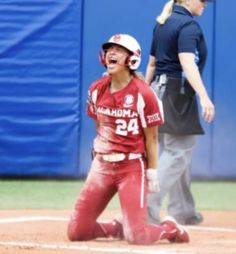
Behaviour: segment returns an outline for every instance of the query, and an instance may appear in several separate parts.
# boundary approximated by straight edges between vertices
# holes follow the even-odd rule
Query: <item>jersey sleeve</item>
[[[139,112],[142,125],[143,128],[162,125],[164,121],[163,117],[162,102],[157,100],[158,99],[153,89],[148,86],[147,87],[145,93],[141,94],[139,100]]]
[[[97,89],[94,89],[92,85],[88,91],[86,106],[87,115],[96,120],[97,118],[96,102],[97,98]]]
[[[101,78],[97,79],[90,87],[88,91],[86,106],[87,115],[92,118],[96,120],[97,120],[97,109],[98,97],[100,97],[103,92],[104,94],[104,89],[105,91],[107,86],[110,82],[111,78],[109,75],[106,75]]]
[[[201,30],[197,22],[192,21],[192,22],[185,24],[179,32],[178,43],[178,52],[181,53],[185,52],[194,53],[196,52],[197,47],[201,33]]]

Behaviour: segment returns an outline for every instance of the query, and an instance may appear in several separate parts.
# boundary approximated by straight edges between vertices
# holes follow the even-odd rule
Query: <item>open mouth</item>
[[[110,58],[112,59],[108,59],[108,64],[114,64],[112,65],[117,64],[117,59]]]

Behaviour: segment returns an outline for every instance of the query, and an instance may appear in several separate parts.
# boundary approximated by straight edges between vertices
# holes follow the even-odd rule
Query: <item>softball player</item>
[[[68,238],[73,241],[81,241],[94,239],[100,237],[112,237],[121,239],[125,238],[130,244],[149,244],[162,239],[167,239],[173,242],[189,242],[188,233],[170,217],[165,218],[161,225],[147,225],[146,220],[146,201],[147,191],[158,191],[158,184],[156,171],[157,165],[157,126],[162,124],[162,118],[155,93],[143,80],[139,78],[135,71],[139,66],[141,59],[141,49],[139,44],[132,36],[125,34],[118,34],[111,37],[109,41],[102,45],[101,61],[107,69],[107,75],[99,79],[92,84],[88,92],[87,109],[87,114],[96,121],[97,133],[94,143],[94,151],[95,155],[86,181],[76,202],[68,227]],[[116,219],[107,223],[96,221],[112,198],[118,192],[122,213],[122,222]]]

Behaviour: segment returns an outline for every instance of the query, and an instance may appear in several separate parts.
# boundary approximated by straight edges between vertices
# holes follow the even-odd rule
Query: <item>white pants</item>
[[[191,174],[192,152],[193,148],[196,143],[196,135],[172,135],[159,133],[159,139],[160,153],[158,167],[158,173],[160,189],[160,193],[148,193],[148,223],[160,223],[160,212],[162,201],[166,194],[169,194],[168,209],[168,214],[180,220],[194,216],[196,212],[194,199],[190,189],[191,181]]]

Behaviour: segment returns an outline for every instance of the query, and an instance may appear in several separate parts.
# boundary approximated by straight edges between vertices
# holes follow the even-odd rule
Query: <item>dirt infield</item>
[[[70,254],[74,253],[78,254],[101,254],[124,253],[153,254],[168,254],[181,253],[188,254],[197,253],[202,254],[206,253],[223,254],[236,253],[236,212],[203,211],[205,221],[199,226],[187,226],[192,241],[188,244],[171,244],[166,241],[162,241],[150,246],[133,246],[128,244],[124,241],[120,241],[112,239],[99,239],[95,241],[70,243],[66,236],[66,229],[70,211],[44,210],[18,210],[16,211],[0,211],[0,254],[14,254],[18,253],[23,254]],[[114,210],[108,210],[100,217],[103,221],[111,218],[118,213]]]

